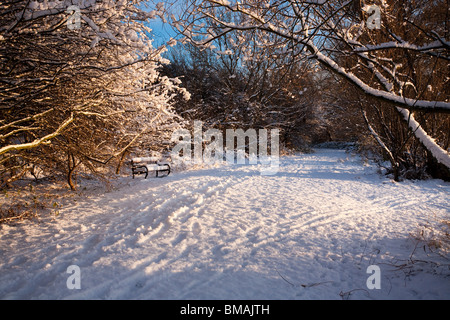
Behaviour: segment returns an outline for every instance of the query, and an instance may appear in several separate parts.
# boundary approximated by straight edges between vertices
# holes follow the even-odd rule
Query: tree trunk
[[[72,191],[76,191],[76,182],[73,175],[74,175],[75,170],[78,165],[74,156],[73,153],[69,152],[68,153],[68,164],[67,181],[69,186]]]
[[[120,158],[119,162],[116,169],[116,173],[117,175],[120,174],[120,170],[122,166],[126,156],[127,152],[126,149],[122,154]]]
[[[432,177],[437,179],[441,179],[445,181],[450,181],[450,169],[448,168],[444,165],[438,162],[434,156],[427,149],[427,173],[431,175]]]
[[[396,160],[396,158],[391,151],[382,140],[378,133],[375,130],[371,125],[365,111],[361,104],[361,111],[366,124],[371,134],[375,139],[379,145],[384,151],[387,155],[391,164],[392,171],[394,176],[394,180],[399,183],[399,164]]]
[[[72,191],[76,191],[76,183],[74,182],[73,175],[73,169],[71,172],[70,170],[67,177],[68,181],[68,184],[70,188]]]

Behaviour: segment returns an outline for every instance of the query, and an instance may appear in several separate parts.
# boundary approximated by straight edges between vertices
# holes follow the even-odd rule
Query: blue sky
[[[150,26],[153,31],[154,47],[156,47],[163,44],[172,38],[177,36],[176,35],[169,23],[164,23],[160,17],[156,16],[155,19],[151,20],[148,25]],[[181,0],[161,1],[163,0],[147,0],[145,3],[146,10],[155,10],[159,2],[163,2],[165,8],[171,12],[177,12],[181,11],[183,1]]]
[[[159,17],[151,21],[149,24],[152,30],[153,35],[154,43],[153,42],[154,47],[161,45],[166,42],[171,38],[176,36],[175,32],[173,31],[171,26],[167,23],[163,23]]]

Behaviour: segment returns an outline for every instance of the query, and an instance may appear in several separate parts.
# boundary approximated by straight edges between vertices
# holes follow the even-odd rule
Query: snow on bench
[[[152,171],[156,171],[156,177],[159,177],[159,172],[166,172],[167,174],[163,176],[169,175],[171,170],[170,166],[168,162],[161,162],[159,157],[135,157],[137,158],[132,158],[131,162],[132,174],[134,179],[135,175],[145,174],[145,180],[148,176],[148,173]]]

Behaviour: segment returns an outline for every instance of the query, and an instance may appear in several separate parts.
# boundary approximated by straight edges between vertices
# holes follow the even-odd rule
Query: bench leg
[[[135,175],[145,174],[145,177],[143,178],[147,179],[149,174],[149,171],[147,167],[141,166],[143,167],[137,167],[136,172],[135,169],[132,169],[132,178],[135,179]],[[169,165],[165,165],[167,166],[167,169],[159,170],[154,170],[156,173],[156,177],[161,178],[169,175],[171,171],[171,169]],[[159,175],[159,171],[165,172],[168,174],[164,175]],[[144,170],[145,171],[140,171],[140,169]]]
[[[156,177],[162,178],[169,175],[170,173],[170,169],[166,170],[157,170],[156,173]],[[159,172],[165,172],[168,174],[160,176],[159,176]]]

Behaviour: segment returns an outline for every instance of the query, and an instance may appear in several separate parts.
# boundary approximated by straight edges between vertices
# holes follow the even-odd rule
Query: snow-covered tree
[[[436,141],[437,137],[424,130],[426,124],[418,122],[416,115],[421,112],[426,113],[441,114],[445,122],[450,111],[450,105],[448,93],[448,64],[450,43],[448,37],[448,14],[446,0],[430,1],[423,0],[405,1],[377,0],[372,2],[357,0],[283,0],[279,1],[263,0],[246,0],[238,1],[216,0],[186,1],[185,13],[178,18],[173,16],[174,23],[186,41],[190,41],[202,47],[214,45],[217,40],[233,32],[250,32],[255,31],[275,35],[272,39],[265,37],[267,47],[285,48],[284,55],[288,63],[297,63],[298,59],[306,58],[315,60],[328,70],[349,82],[363,93],[376,98],[390,105],[400,113],[414,135],[419,139],[430,155],[448,171],[450,167],[450,156],[443,141]],[[214,27],[205,25],[206,18],[214,22]]]
[[[172,100],[179,94],[189,95],[179,87],[180,80],[160,76],[159,67],[168,62],[160,56],[166,47],[153,48],[147,22],[161,12],[162,6],[150,11],[141,0],[97,1],[93,0],[17,1],[7,0],[0,3],[0,171],[3,186],[38,167],[50,171],[59,171],[65,173],[71,188],[76,188],[72,176],[78,167],[83,166],[95,172],[98,164],[111,163],[113,159],[120,158],[133,147],[140,145],[147,148],[168,138],[176,125],[177,117],[172,108]]]
[[[285,64],[284,49],[265,47],[263,36],[273,37],[273,35],[254,32],[239,32],[227,34],[217,40],[214,45],[217,50],[203,49],[189,43],[181,44],[171,49],[169,58],[172,63],[165,68],[170,76],[182,76],[183,83],[192,95],[192,99],[186,102],[182,101],[176,105],[177,111],[187,119],[204,121],[205,125],[224,130],[228,128],[280,128],[281,142],[291,146],[301,144],[299,133],[305,126],[305,122],[315,117],[311,107],[318,102],[311,99],[315,96],[314,67],[310,61],[300,61],[296,64]],[[291,138],[296,138],[294,143]]]

